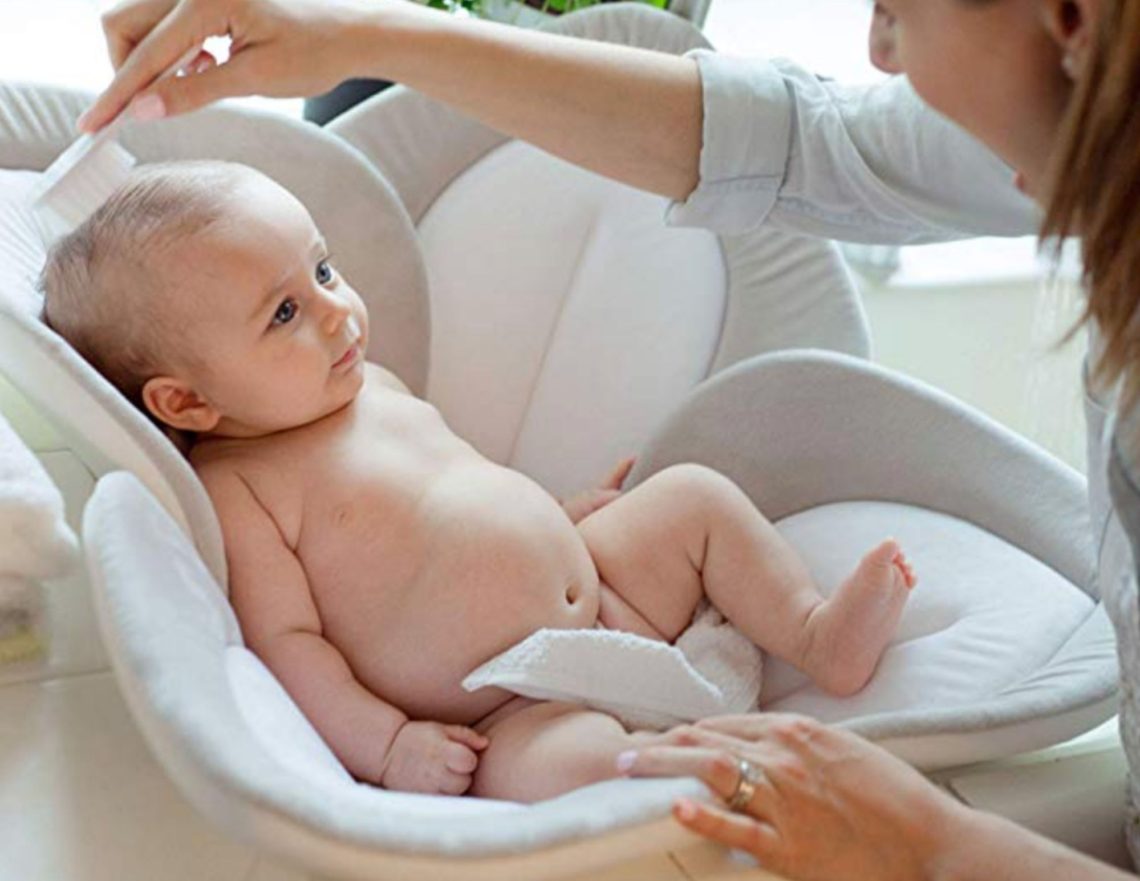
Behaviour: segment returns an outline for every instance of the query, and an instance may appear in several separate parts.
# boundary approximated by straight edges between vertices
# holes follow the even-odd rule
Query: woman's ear
[[[894,17],[885,11],[877,2],[873,10],[869,38],[869,55],[872,65],[878,70],[893,75],[903,72],[898,57]]]
[[[170,377],[152,377],[144,384],[141,395],[144,404],[152,415],[161,422],[174,428],[199,433],[212,430],[220,420],[221,414],[184,381]]]
[[[1070,79],[1076,80],[1086,65],[1100,11],[1100,0],[1045,0],[1046,27],[1061,51],[1061,66]]]

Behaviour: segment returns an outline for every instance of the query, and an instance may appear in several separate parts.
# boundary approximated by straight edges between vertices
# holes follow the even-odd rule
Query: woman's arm
[[[81,122],[87,131],[102,126],[132,99],[157,94],[169,113],[182,113],[223,97],[254,94],[281,96],[316,94],[353,75],[396,79],[492,126],[602,174],[673,199],[669,221],[736,233],[768,221],[792,232],[871,243],[916,243],[985,234],[1014,235],[1035,233],[1039,218],[1032,202],[1014,189],[1011,171],[977,141],[924,105],[902,77],[867,87],[846,87],[818,78],[792,64],[703,53],[682,57],[463,19],[400,0],[126,0],[103,17],[116,78]],[[193,46],[214,33],[233,37],[230,61],[198,74],[151,84],[155,76]]]
[[[934,881],[989,881],[1000,878],[1005,881],[1136,881],[1134,876],[1097,861],[1037,834],[1003,818],[963,807],[960,831],[934,862]]]
[[[796,881],[1042,881],[1122,881],[1130,877],[1000,818],[968,808],[932,784],[911,767],[856,735],[801,717],[777,714],[720,717],[665,733],[635,753],[618,757],[619,767],[636,776],[698,776],[725,802],[732,796],[741,777],[740,758],[759,769],[752,798],[737,814],[717,805],[680,800],[673,813],[681,823],[696,832],[731,847],[750,851],[764,867]]]
[[[99,129],[132,100],[157,94],[167,115],[193,110],[219,98],[253,94],[284,96],[317,94],[350,77],[368,76],[401,82],[506,132],[599,173],[643,189],[681,200],[696,185],[701,133],[701,91],[697,64],[691,59],[624,46],[599,43],[459,17],[400,0],[129,0],[108,11],[102,19],[117,77],[80,122],[85,131]],[[206,36],[231,35],[231,59],[198,74],[151,83],[158,74]]]
[[[976,235],[1028,235],[1037,231],[1040,219],[1034,203],[1015,189],[1012,170],[977,140],[927,106],[902,76],[869,85],[851,86],[822,79],[788,61],[742,58],[698,51],[703,91],[703,132],[699,186],[686,202],[670,208],[670,222],[736,234],[766,222],[786,230],[848,241],[887,244],[909,244],[965,238]]]

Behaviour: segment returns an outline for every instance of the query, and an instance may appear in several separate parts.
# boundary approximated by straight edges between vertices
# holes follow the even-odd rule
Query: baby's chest
[[[341,572],[347,567],[366,571],[377,558],[392,560],[393,554],[413,553],[417,502],[427,477],[411,455],[391,442],[376,441],[369,445],[339,445],[334,452],[315,461],[301,478],[304,487],[296,549],[308,569]]]

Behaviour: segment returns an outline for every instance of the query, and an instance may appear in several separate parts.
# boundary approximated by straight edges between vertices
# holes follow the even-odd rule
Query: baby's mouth
[[[359,338],[353,342],[344,354],[332,365],[333,369],[344,367],[353,361],[359,353],[360,342]]]

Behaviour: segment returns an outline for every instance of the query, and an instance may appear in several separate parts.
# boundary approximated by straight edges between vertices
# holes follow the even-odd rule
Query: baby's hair
[[[52,246],[38,284],[44,296],[42,319],[136,406],[153,419],[141,397],[147,380],[169,370],[175,359],[191,360],[194,353],[179,350],[178,316],[169,310],[170,300],[158,294],[174,281],[159,270],[154,258],[173,243],[206,229],[225,215],[225,195],[233,190],[236,179],[248,169],[238,164],[215,161],[181,161],[140,166],[85,222]]]

